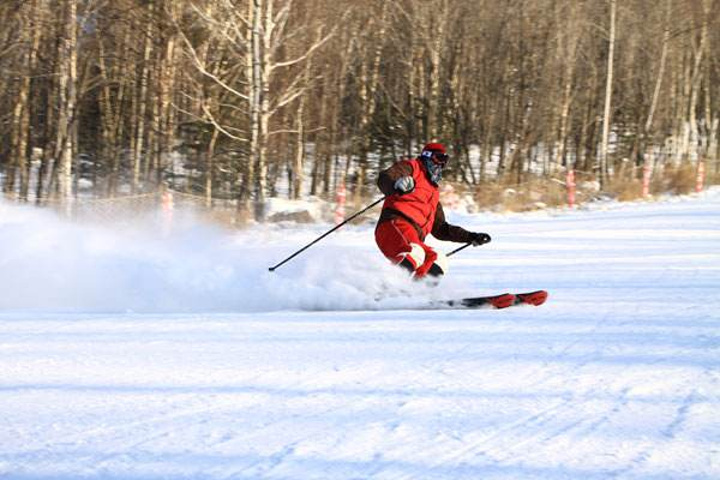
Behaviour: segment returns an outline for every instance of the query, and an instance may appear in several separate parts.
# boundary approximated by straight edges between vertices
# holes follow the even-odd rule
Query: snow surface
[[[507,479],[530,478],[568,479],[720,479],[720,188],[702,194],[652,203],[600,204],[584,210],[505,215],[450,213],[450,221],[493,234],[492,244],[458,253],[442,286],[434,289],[410,283],[375,250],[371,225],[348,226],[271,274],[266,269],[325,231],[329,226],[265,226],[234,234],[180,218],[171,232],[157,227],[150,218],[103,228],[66,223],[47,212],[0,204],[0,479]],[[414,310],[427,299],[539,288],[551,291],[547,305],[503,310]],[[447,252],[457,245],[437,243]]]

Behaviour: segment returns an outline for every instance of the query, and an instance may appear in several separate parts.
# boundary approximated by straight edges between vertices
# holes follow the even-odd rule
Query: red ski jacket
[[[423,164],[419,159],[412,159],[398,162],[380,173],[378,180],[378,187],[387,197],[383,205],[383,209],[378,223],[399,217],[403,218],[414,226],[423,241],[430,232],[438,240],[468,243],[472,241],[472,234],[460,227],[448,224],[445,219],[444,211],[439,200],[439,188],[429,180]],[[415,182],[415,188],[412,192],[400,195],[395,191],[394,186],[396,180],[404,176],[412,176]]]

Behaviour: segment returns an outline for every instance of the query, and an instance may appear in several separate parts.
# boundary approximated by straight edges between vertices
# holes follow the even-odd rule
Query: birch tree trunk
[[[25,31],[32,37],[28,39],[27,50],[25,56],[25,62],[26,71],[22,78],[13,115],[13,122],[11,146],[11,165],[16,166],[19,179],[19,187],[18,198],[22,201],[28,201],[30,176],[29,147],[30,119],[30,96],[32,83],[31,79],[36,69],[38,52],[42,30],[37,22],[39,14],[38,0],[32,0],[25,21]],[[11,173],[6,184],[6,190],[14,190],[14,179],[15,175]]]
[[[260,177],[265,175],[260,173],[264,168],[262,155],[263,151],[260,144],[261,140],[261,126],[263,87],[262,54],[262,34],[263,6],[264,2],[273,0],[250,0],[251,4],[250,19],[250,42],[251,48],[249,52],[251,60],[250,87],[250,160],[249,176],[246,180],[250,189],[255,192],[255,217],[263,216],[260,209],[263,209],[265,190],[258,187],[261,185]]]
[[[152,46],[154,29],[153,28],[153,17],[155,9],[155,5],[153,0],[151,0],[146,13],[147,17],[146,29],[141,33],[143,36],[143,53],[141,59],[139,78],[139,89],[134,99],[135,107],[134,117],[135,119],[135,127],[131,165],[132,176],[131,185],[131,189],[133,193],[137,192],[140,182],[145,144],[147,115],[150,67],[150,61],[152,53]]]
[[[274,40],[276,24],[274,14],[274,0],[256,0],[257,3],[261,3],[262,23],[259,54],[260,62],[258,66],[259,82],[257,87],[260,96],[259,103],[259,126],[257,170],[256,203],[256,209],[255,214],[257,219],[264,220],[264,211],[268,186],[268,167],[267,162],[269,125],[272,113],[270,105],[270,77],[273,67],[273,51],[277,46]],[[287,9],[293,0],[287,0]],[[264,2],[264,12],[262,7]]]
[[[670,25],[672,0],[666,0],[666,10],[665,23],[663,31],[663,36],[660,59],[656,80],[650,107],[645,125],[645,133],[648,134],[652,129],[661,89],[663,77],[664,77],[668,51],[670,36]]]
[[[214,160],[215,148],[219,136],[220,130],[214,129],[206,151],[205,180],[205,204],[207,208],[212,207],[213,185]]]
[[[49,97],[44,105],[45,117],[45,124],[43,130],[43,136],[41,144],[43,148],[40,167],[35,191],[36,203],[39,207],[52,195],[54,159],[57,151],[55,144],[56,140],[55,129],[58,112],[55,104]],[[55,92],[55,82],[51,79],[45,87],[51,92]],[[50,62],[50,69],[54,71],[58,58],[53,58]]]
[[[556,145],[556,157],[559,164],[563,165],[568,169],[574,168],[567,159],[568,134],[570,121],[570,107],[572,102],[574,71],[576,63],[576,54],[578,47],[581,26],[576,12],[577,6],[572,3],[569,14],[556,12],[558,25],[564,23],[560,15],[566,16],[570,20],[565,27],[567,29],[564,36],[560,40],[558,51],[561,57],[559,62],[564,66],[561,81],[561,100],[559,104],[559,129]]]
[[[613,72],[616,26],[616,20],[617,0],[609,0],[610,6],[609,47],[607,65],[607,74],[605,94],[603,121],[603,130],[601,148],[598,169],[598,179],[602,189],[607,183],[608,166],[609,137],[611,122],[611,108],[613,84]]]
[[[72,214],[72,170],[75,147],[75,136],[73,131],[77,116],[77,65],[78,61],[77,42],[78,23],[77,14],[78,0],[65,0],[63,15],[62,37],[59,43],[59,66],[57,90],[58,102],[58,116],[56,132],[56,150],[54,175],[57,183],[57,194],[59,199],[65,206],[66,214]]]
[[[698,105],[700,94],[701,84],[703,76],[705,51],[708,40],[708,28],[709,14],[712,0],[703,0],[703,17],[700,29],[700,39],[694,53],[694,57],[690,87],[690,97],[688,107],[688,115],[689,147],[687,152],[692,160],[698,160],[699,154],[698,149],[700,141],[700,128],[697,116]]]
[[[157,89],[159,98],[159,113],[158,120],[159,124],[157,154],[155,165],[156,183],[161,184],[165,173],[173,174],[173,166],[171,157],[175,140],[175,110],[172,106],[173,96],[175,91],[176,75],[176,55],[177,35],[167,28],[164,50],[159,64]],[[176,1],[166,1],[164,12],[170,19],[174,20],[178,17]]]

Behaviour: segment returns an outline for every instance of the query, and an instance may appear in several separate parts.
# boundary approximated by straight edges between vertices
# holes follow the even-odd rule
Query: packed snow
[[[413,282],[384,260],[374,245],[372,223],[344,227],[273,273],[267,270],[331,226],[265,225],[234,233],[176,215],[173,228],[161,228],[152,216],[100,227],[67,222],[49,212],[0,202],[0,479],[525,479],[718,479],[720,470],[720,188],[702,194],[653,202],[599,203],[583,209],[511,214],[449,212],[451,222],[491,234],[494,242],[453,255],[450,272],[437,289]],[[548,304],[502,310],[422,309],[430,299],[541,289],[550,290]],[[448,252],[458,245],[436,242],[437,249]]]

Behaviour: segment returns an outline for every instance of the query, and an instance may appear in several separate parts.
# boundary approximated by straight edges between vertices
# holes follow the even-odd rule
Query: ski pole
[[[446,253],[446,257],[449,257],[458,252],[472,245],[472,242],[471,242],[459,247],[452,251],[447,254]]]
[[[470,246],[475,242],[470,241],[472,242],[467,243],[464,245],[455,249],[447,254],[446,253],[446,257],[449,257]],[[483,245],[490,242],[490,237],[486,235],[487,237],[483,243],[479,243],[478,245]]]
[[[344,225],[368,210],[385,200],[386,197],[381,197],[368,206],[352,215],[310,243],[306,245],[279,263],[274,266],[268,268],[272,272],[281,266],[313,245],[340,228]]]

